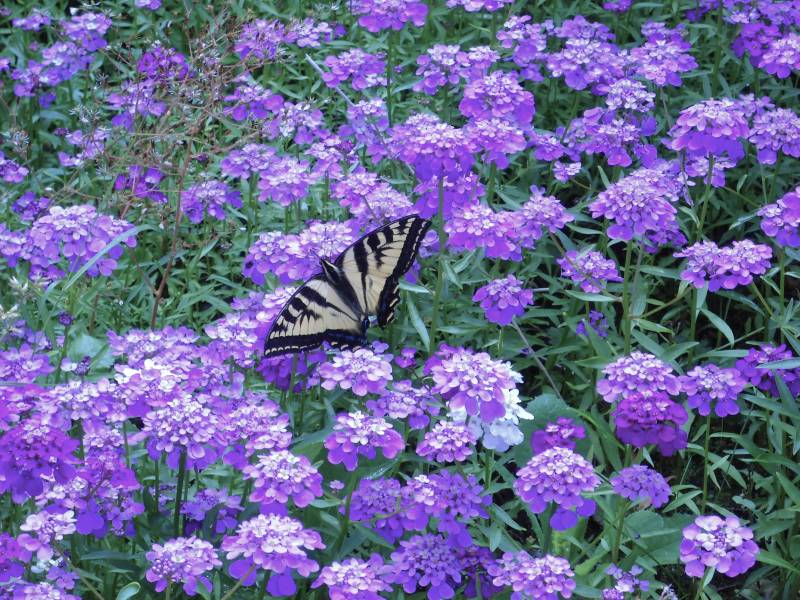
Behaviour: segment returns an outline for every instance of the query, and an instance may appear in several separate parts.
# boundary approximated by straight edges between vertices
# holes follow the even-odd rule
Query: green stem
[[[170,583],[169,582],[165,591],[165,600],[170,600],[172,592],[172,584]]]
[[[693,595],[693,600],[698,600],[701,598],[701,594],[705,586],[704,585],[705,578],[705,574],[704,572],[704,576],[698,580],[697,584],[697,588],[694,597]]]
[[[186,472],[187,454],[187,450],[183,449],[180,456],[176,494],[175,501],[173,525],[174,532],[174,536],[177,537],[181,535],[181,517],[180,513]]]
[[[494,198],[497,174],[497,165],[493,162],[490,167],[487,186],[486,197],[487,203],[491,204]]]
[[[711,432],[711,414],[706,416],[704,443],[704,455],[703,476],[702,489],[701,514],[704,514],[706,509],[708,494],[708,478],[709,452]]]
[[[387,39],[387,49],[386,72],[386,99],[387,115],[389,127],[392,127],[393,123],[393,109],[392,86],[392,82],[394,39],[394,31],[389,31]]]
[[[527,349],[529,354],[537,365],[553,389],[555,393],[560,400],[564,401],[558,388],[545,366],[541,361],[537,354],[530,345],[515,318],[513,318],[511,324],[520,337]]]
[[[256,564],[253,564],[248,570],[235,584],[220,600],[229,600],[233,595],[242,585],[245,580],[253,573],[256,568]]]
[[[629,241],[626,249],[624,273],[622,306],[623,310],[623,322],[624,346],[625,354],[629,354],[631,350],[632,322],[630,312],[630,304],[631,300],[630,295],[630,282],[632,277],[630,270],[632,259],[633,242]]]
[[[433,309],[429,339],[429,353],[433,353],[436,343],[444,280],[444,271],[445,251],[447,235],[444,229],[444,220],[443,216],[444,206],[444,182],[443,177],[440,177],[438,183],[438,209],[435,219],[435,225],[439,241],[439,256],[437,274],[437,279],[434,297]]]
[[[708,211],[710,191],[713,177],[714,162],[714,158],[713,156],[709,158],[708,169],[706,176],[706,183],[704,191],[700,201],[700,213],[697,230],[694,241],[697,242],[703,237],[703,229]]]
[[[614,543],[612,549],[612,553],[611,562],[615,564],[617,563],[619,555],[619,549],[620,549],[625,517],[628,509],[629,503],[627,500],[623,500],[619,512],[615,525],[615,534]]]

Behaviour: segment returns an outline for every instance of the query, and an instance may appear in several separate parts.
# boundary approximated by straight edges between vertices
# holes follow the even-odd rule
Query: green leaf
[[[729,343],[731,345],[735,345],[735,337],[732,330],[724,320],[706,308],[700,308],[700,312],[720,331]]]
[[[777,555],[769,551],[761,550],[756,557],[759,562],[770,565],[779,567],[792,572],[800,576],[800,568]]]
[[[588,293],[572,290],[564,290],[567,295],[583,301],[605,303],[617,301],[613,298],[606,295],[594,293]]]
[[[140,591],[141,587],[138,582],[131,582],[122,588],[118,593],[115,600],[128,600],[136,595]]]
[[[427,348],[430,344],[430,337],[426,327],[419,313],[415,304],[410,295],[406,295],[406,304],[408,308],[409,317],[412,325],[420,337],[422,342],[422,346]]]

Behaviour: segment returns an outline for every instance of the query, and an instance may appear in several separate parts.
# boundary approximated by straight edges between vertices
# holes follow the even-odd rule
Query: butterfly
[[[376,316],[378,325],[383,327],[392,321],[399,298],[399,281],[412,266],[423,239],[431,222],[416,215],[409,215],[396,220],[366,234],[342,252],[334,262],[321,259],[321,273],[311,278],[296,291],[283,307],[273,323],[265,341],[264,355],[268,357],[308,350],[327,342],[333,346],[344,349],[365,345],[370,316]]]

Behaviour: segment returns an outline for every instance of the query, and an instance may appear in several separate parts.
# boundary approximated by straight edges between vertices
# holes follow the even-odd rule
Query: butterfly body
[[[381,328],[391,322],[399,297],[399,281],[412,265],[430,222],[413,214],[394,221],[365,235],[350,246],[335,261],[321,260],[321,273],[313,277],[299,288],[282,309],[274,322],[265,342],[265,356],[272,356],[311,349],[325,342],[337,347],[344,348],[365,345],[370,316],[375,316]]]

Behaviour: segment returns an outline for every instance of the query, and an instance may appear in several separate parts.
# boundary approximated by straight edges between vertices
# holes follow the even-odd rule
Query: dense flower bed
[[[260,598],[510,598],[660,598],[796,598],[800,592],[796,517],[800,493],[800,350],[798,308],[800,241],[800,1],[732,0],[525,2],[518,0],[367,0],[221,5],[158,0],[113,0],[77,9],[64,2],[7,4],[0,8],[0,181],[0,599]],[[433,222],[402,287],[395,323],[370,329],[368,346],[263,358],[264,338],[293,291],[367,231],[412,213]]]

